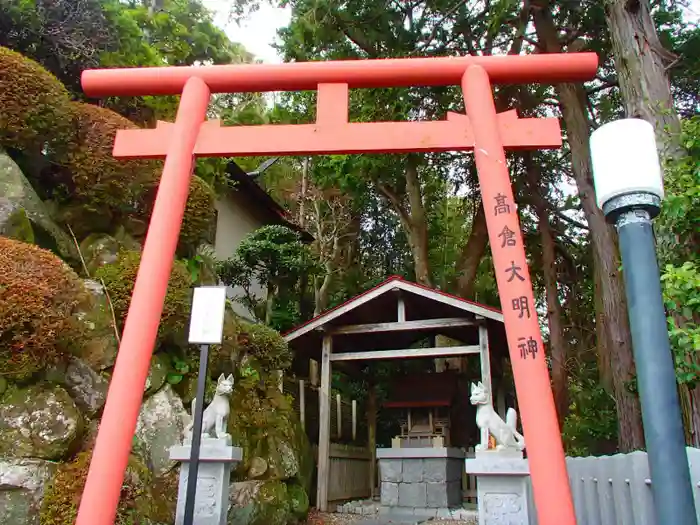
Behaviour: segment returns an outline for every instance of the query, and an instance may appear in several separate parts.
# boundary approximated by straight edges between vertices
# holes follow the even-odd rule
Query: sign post
[[[184,519],[184,525],[193,525],[201,440],[205,390],[208,364],[208,353],[210,344],[221,344],[222,340],[226,295],[226,288],[222,286],[205,286],[195,288],[193,298],[188,341],[192,344],[200,344],[200,359],[195,408],[193,415],[193,423],[189,469],[185,502]]]

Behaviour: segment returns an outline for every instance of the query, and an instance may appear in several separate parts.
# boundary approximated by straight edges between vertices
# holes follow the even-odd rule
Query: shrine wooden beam
[[[334,362],[341,361],[366,360],[391,359],[404,358],[429,358],[473,354],[480,354],[480,346],[476,345],[465,346],[443,347],[388,350],[353,352],[345,352],[330,355],[330,361]]]
[[[390,332],[421,330],[425,330],[471,326],[479,324],[477,321],[464,318],[438,318],[436,319],[429,319],[398,322],[373,323],[339,326],[335,328],[330,328],[329,332],[335,335],[360,334]]]

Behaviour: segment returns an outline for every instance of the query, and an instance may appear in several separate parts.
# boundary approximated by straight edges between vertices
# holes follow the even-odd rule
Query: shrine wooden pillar
[[[317,484],[316,503],[318,509],[323,512],[328,511],[328,489],[330,466],[330,447],[331,401],[330,397],[331,387],[331,371],[332,335],[326,333],[323,337],[321,365],[321,378],[319,394],[319,431]]]

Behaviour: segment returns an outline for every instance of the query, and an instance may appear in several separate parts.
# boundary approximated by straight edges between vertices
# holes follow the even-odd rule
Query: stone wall
[[[383,506],[419,508],[446,508],[462,506],[461,482],[464,456],[461,452],[450,449],[426,449],[378,449],[381,488],[381,502]]]

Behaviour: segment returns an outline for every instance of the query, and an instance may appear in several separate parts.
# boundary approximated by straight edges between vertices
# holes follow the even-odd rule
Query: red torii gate
[[[166,158],[115,366],[77,518],[76,525],[113,525],[179,235],[195,156],[224,156],[426,152],[454,150],[474,150],[517,394],[527,448],[535,503],[540,525],[574,525],[576,520],[542,340],[534,306],[534,297],[504,150],[555,148],[562,146],[558,119],[519,119],[514,111],[497,114],[493,101],[492,84],[575,82],[593,79],[599,61],[595,53],[506,56],[481,56],[290,63],[274,65],[244,65],[87,70],[83,73],[82,84],[87,96],[182,95],[175,123],[159,123],[155,129],[118,131],[113,152],[117,158]],[[348,89],[408,86],[462,85],[466,114],[448,113],[446,121],[361,123],[348,123]],[[204,122],[211,92],[318,90],[316,124],[221,127],[218,121]]]

